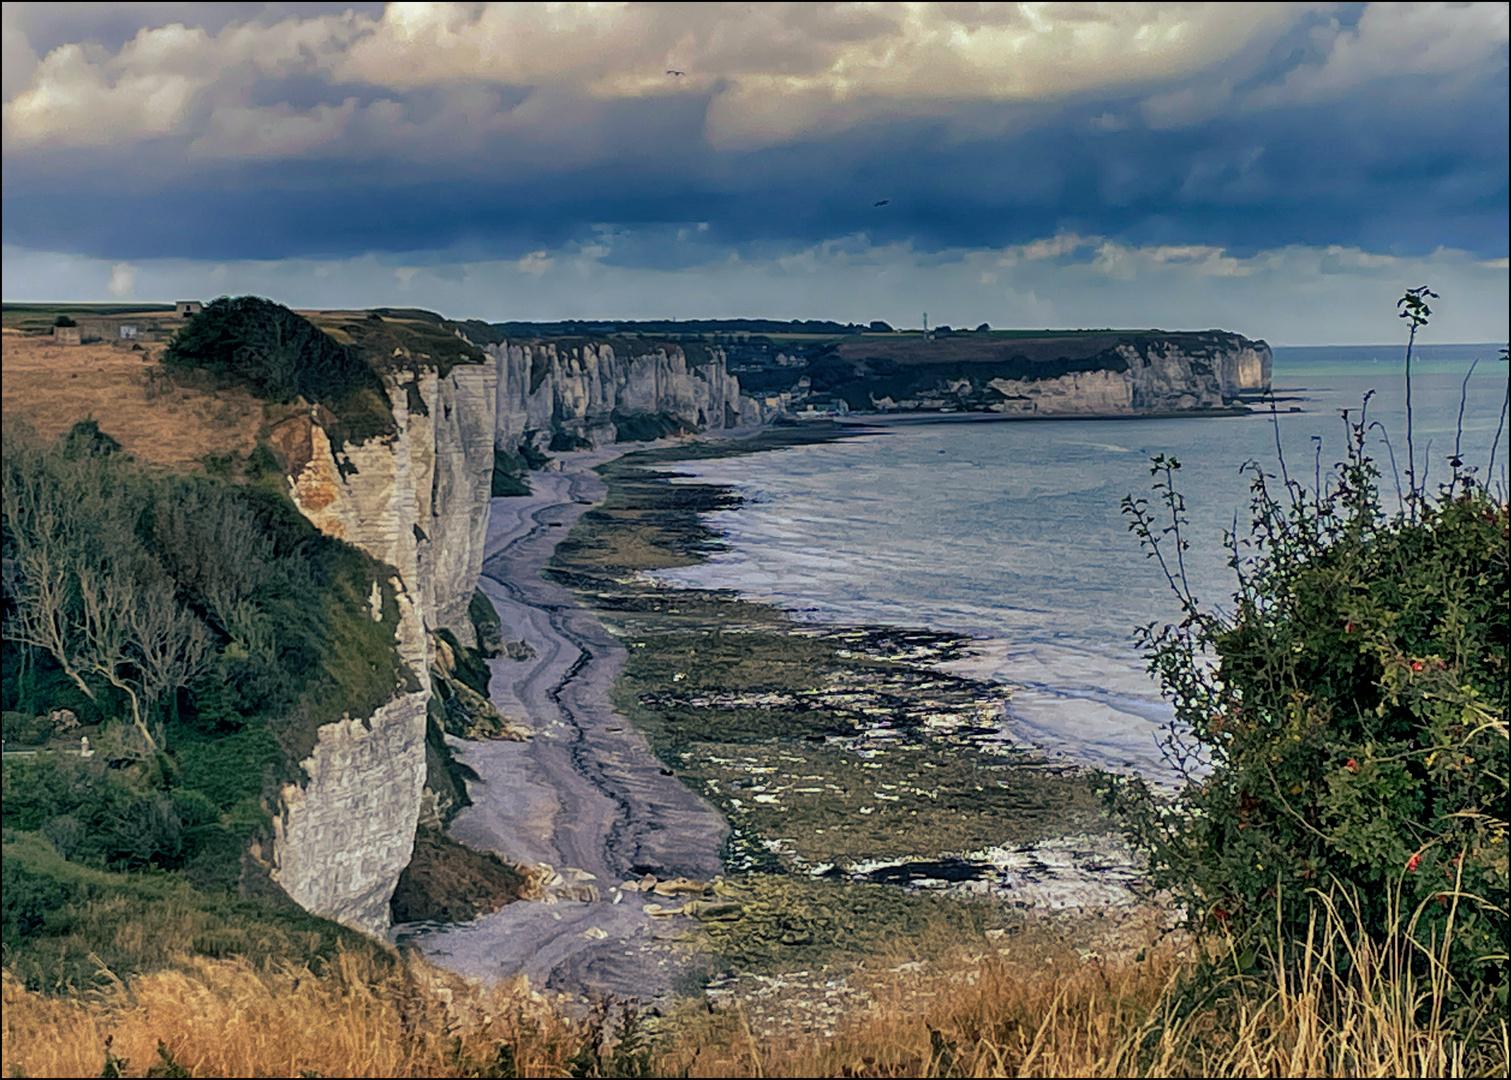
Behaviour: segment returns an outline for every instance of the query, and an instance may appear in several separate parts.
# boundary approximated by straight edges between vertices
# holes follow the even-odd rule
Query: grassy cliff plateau
[[[180,376],[201,372],[220,385],[242,385],[269,403],[301,400],[325,410],[336,442],[365,440],[394,433],[395,423],[383,381],[404,370],[412,376],[425,367],[444,377],[457,365],[485,363],[484,353],[438,316],[422,311],[319,312],[302,315],[260,297],[222,297],[208,304],[177,333],[161,357],[164,367]],[[407,379],[410,410],[424,414],[428,406]]]
[[[210,909],[223,904],[288,906],[293,852],[285,834],[314,803],[298,794],[329,768],[328,732],[359,748],[384,724],[415,728],[415,769],[440,808],[466,800],[464,780],[442,738],[425,738],[424,676],[395,633],[418,585],[396,577],[394,566],[315,524],[290,498],[289,461],[268,430],[293,410],[349,447],[387,445],[400,437],[388,386],[427,382],[412,422],[434,431],[426,406],[455,404],[436,380],[466,364],[481,371],[483,354],[426,313],[332,313],[311,321],[257,297],[217,301],[186,323],[164,351],[168,390],[105,382],[87,350],[55,350],[54,365],[84,359],[69,383],[81,410],[135,418],[165,437],[131,440],[137,458],[91,420],[76,420],[56,441],[28,429],[28,401],[6,395],[4,700],[7,898],[57,893],[63,864],[95,870],[88,902],[105,902],[110,886],[130,897],[137,874],[166,875],[178,885],[141,901]],[[235,440],[210,476],[185,473],[180,398],[234,403],[239,424],[244,400],[264,415],[256,449],[237,453]],[[7,921],[6,957],[36,954],[36,979],[71,955],[107,954],[85,919]],[[173,920],[145,911],[126,933],[139,943],[119,954],[118,971],[145,970],[185,944],[166,930]],[[514,868],[483,867],[470,876],[490,897],[519,882]],[[406,831],[391,838],[395,857],[409,859],[421,794],[416,786]],[[7,388],[13,362],[32,338],[6,328]],[[151,376],[158,345],[121,354]],[[312,938],[295,934],[281,958],[304,963]],[[200,441],[219,413],[195,416],[189,438]],[[53,855],[11,860],[12,841]],[[13,736],[24,733],[36,756],[11,755]],[[78,755],[79,737],[88,736],[93,754]],[[452,656],[466,658],[469,648],[453,641]]]

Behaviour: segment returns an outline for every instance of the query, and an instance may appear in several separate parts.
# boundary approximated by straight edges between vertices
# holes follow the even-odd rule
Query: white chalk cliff
[[[512,449],[528,441],[544,450],[552,438],[559,436],[597,445],[618,441],[618,421],[630,422],[637,417],[672,418],[688,431],[751,426],[762,422],[762,407],[742,392],[737,378],[729,373],[723,353],[713,348],[701,363],[692,363],[680,346],[618,343],[583,341],[572,344],[548,342],[488,345],[487,352],[498,369],[496,439],[499,447]]]
[[[496,446],[512,450],[528,438],[543,446],[560,432],[595,443],[616,439],[615,417],[655,416],[674,419],[690,430],[757,423],[761,413],[726,370],[722,355],[692,366],[680,348],[663,346],[640,355],[619,356],[607,345],[563,350],[551,345],[490,347],[485,363],[453,366],[444,377],[422,363],[384,375],[397,432],[335,448],[317,410],[282,421],[269,437],[290,467],[289,495],[304,516],[325,534],[345,540],[392,568],[400,615],[394,632],[400,654],[418,681],[418,689],[400,692],[372,716],[349,718],[321,727],[313,753],[300,763],[308,780],[283,786],[275,820],[270,875],[305,909],[375,934],[387,930],[392,889],[410,858],[425,780],[425,728],[434,630],[450,627],[469,646],[475,639],[466,611],[481,570]]]
[[[699,348],[693,361],[681,346],[622,340],[488,345],[485,362],[457,364],[443,376],[424,358],[402,356],[384,378],[397,427],[392,434],[335,447],[318,408],[280,422],[269,437],[288,466],[289,497],[322,532],[345,540],[394,569],[391,585],[399,599],[395,641],[415,680],[369,717],[349,717],[321,728],[314,749],[301,764],[307,780],[284,785],[275,817],[270,874],[295,901],[310,911],[375,934],[387,930],[392,889],[410,858],[426,775],[425,733],[433,631],[450,627],[465,644],[475,640],[466,612],[483,561],[495,448],[512,451],[527,443],[543,450],[558,439],[572,445],[611,443],[654,422],[669,430],[747,427],[762,422],[764,407],[743,393],[719,349]],[[1264,343],[1197,357],[1158,341],[1097,369],[1069,371],[1050,378],[963,377],[926,388],[928,401],[1067,415],[1210,407],[1269,384],[1270,358]]]

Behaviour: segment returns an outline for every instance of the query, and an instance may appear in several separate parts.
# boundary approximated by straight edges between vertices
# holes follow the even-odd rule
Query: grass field
[[[878,965],[824,1029],[768,1035],[739,1000],[718,1006],[693,998],[662,1018],[640,1017],[605,1002],[588,1011],[514,983],[485,988],[412,959],[400,965],[345,954],[319,970],[201,958],[82,997],[53,998],[28,991],[5,973],[0,1068],[10,1076],[383,1076],[1038,1077],[1505,1076],[1510,1055],[1505,1018],[1485,1015],[1450,1024],[1431,1007],[1436,987],[1402,978],[1400,950],[1356,940],[1324,917],[1276,979],[1196,976],[1197,949],[1150,937],[1146,948],[1130,958],[1074,947],[1047,928],[1008,938],[966,940],[935,964]],[[1222,956],[1224,942],[1207,944],[1208,955]],[[772,985],[773,1008],[787,990]]]
[[[77,346],[61,346],[48,336],[24,334],[7,327],[0,342],[0,408],[6,422],[26,420],[45,438],[55,437],[77,421],[91,416],[137,459],[183,471],[201,467],[206,455],[247,454],[254,448],[262,414],[262,404],[243,390],[197,390],[175,385],[161,376],[155,361],[163,346],[148,342],[135,352],[127,342],[107,341]]]
[[[40,304],[6,303],[0,307],[0,325],[7,329],[30,333],[46,333],[59,316],[67,316],[76,320],[137,315],[159,318],[172,315],[175,309],[173,304],[72,304],[52,303]]]

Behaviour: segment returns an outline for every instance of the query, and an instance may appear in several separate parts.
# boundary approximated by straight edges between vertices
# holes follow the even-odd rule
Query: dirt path
[[[449,831],[460,841],[519,862],[552,865],[562,877],[550,902],[517,902],[468,924],[403,930],[431,959],[463,974],[496,978],[525,973],[535,986],[659,999],[671,993],[681,967],[670,941],[692,927],[685,919],[650,919],[640,894],[615,889],[621,881],[646,874],[706,878],[718,873],[725,823],[713,808],[663,771],[640,734],[611,708],[608,695],[624,660],[624,649],[566,589],[539,576],[556,544],[581,513],[607,493],[593,467],[624,451],[620,447],[567,456],[560,471],[531,474],[532,496],[493,499],[481,587],[498,608],[506,638],[523,638],[536,650],[533,660],[492,660],[492,696],[499,709],[536,733],[529,743],[452,741],[461,756],[484,780],[470,788],[475,805],[462,812]]]

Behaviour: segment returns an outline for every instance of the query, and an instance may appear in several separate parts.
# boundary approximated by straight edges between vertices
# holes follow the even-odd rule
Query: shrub
[[[29,713],[13,711],[5,711],[0,726],[4,743],[14,746],[37,746],[45,744],[52,735],[53,727],[45,716],[36,716]]]
[[[77,421],[63,437],[62,442],[63,454],[68,460],[104,456],[119,452],[123,448],[118,440],[100,430],[98,423],[90,417],[83,420]]]
[[[1402,933],[1423,946],[1414,952],[1424,971],[1453,976],[1457,995],[1507,997],[1507,727],[1511,592],[1508,507],[1455,458],[1453,481],[1431,496],[1411,479],[1398,510],[1386,513],[1376,484],[1380,473],[1365,450],[1366,413],[1361,409],[1335,478],[1318,491],[1250,464],[1254,517],[1250,537],[1228,539],[1239,586],[1231,617],[1201,608],[1186,587],[1182,567],[1184,506],[1175,487],[1176,459],[1154,458],[1155,491],[1171,522],[1162,528],[1143,499],[1123,502],[1142,543],[1165,569],[1186,613],[1180,624],[1142,628],[1140,642],[1176,713],[1166,753],[1187,781],[1174,805],[1162,805],[1142,782],[1108,780],[1109,802],[1123,813],[1132,838],[1150,852],[1153,884],[1171,890],[1197,924],[1228,927],[1246,946],[1237,953],[1243,967],[1306,937],[1315,897],[1342,887],[1358,931],[1380,941]]]
[[[526,437],[517,448],[517,455],[527,468],[531,470],[542,470],[553,460],[537,448],[527,432]]]
[[[362,440],[394,430],[394,418],[380,377],[357,347],[340,343],[291,309],[257,296],[219,297],[179,329],[162,355],[162,365],[171,372],[205,371],[220,384],[243,386],[262,399],[285,403],[299,398],[326,406],[338,422],[331,425],[333,441]]]
[[[338,924],[303,912],[290,903],[277,907],[200,892],[177,875],[112,873],[64,861],[42,836],[7,832],[0,867],[0,933],[8,971],[32,989],[62,989],[107,984],[113,979],[181,964],[186,954],[215,957],[239,955],[259,968],[279,963],[307,964],[335,957],[341,950],[385,964],[392,959],[384,946]]]
[[[503,654],[504,647],[503,630],[499,614],[489,598],[479,589],[475,589],[469,602],[468,616],[474,630],[478,653],[484,659],[497,658]]]

